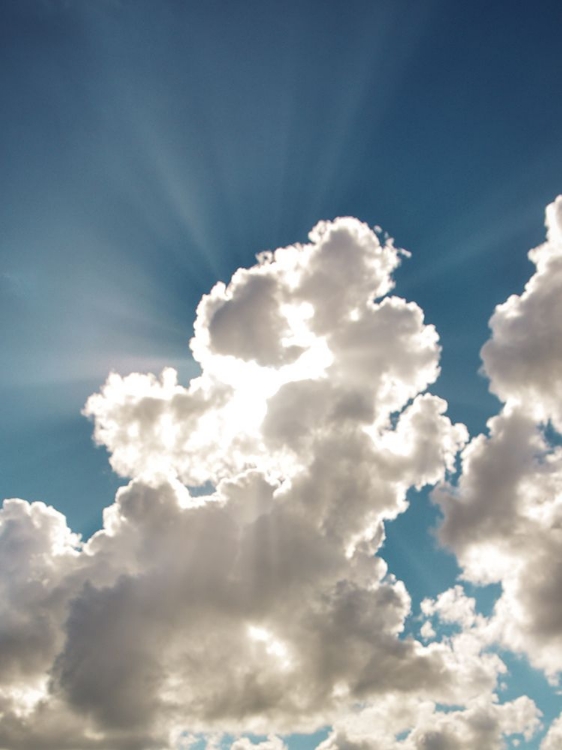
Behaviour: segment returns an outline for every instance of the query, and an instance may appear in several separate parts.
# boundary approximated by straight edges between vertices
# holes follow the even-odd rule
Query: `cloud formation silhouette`
[[[262,750],[283,748],[277,734],[334,727],[321,749],[501,748],[503,736],[534,733],[540,712],[527,696],[502,704],[497,697],[498,678],[507,668],[491,647],[494,643],[525,654],[554,681],[562,667],[562,610],[556,594],[562,582],[561,450],[549,443],[545,423],[561,428],[560,288],[562,284],[562,198],[549,208],[548,241],[530,254],[538,268],[523,294],[497,308],[482,359],[492,387],[506,405],[490,423],[490,432],[469,442],[465,426],[450,423],[443,400],[425,391],[439,375],[439,337],[416,304],[390,294],[402,251],[354,218],[318,223],[308,243],[261,254],[255,267],[237,270],[228,286],[218,283],[199,305],[191,347],[202,373],[185,388],[170,368],[160,375],[110,375],[102,391],[89,399],[84,412],[94,421],[95,439],[109,449],[113,470],[131,479],[104,512],[104,527],[84,544],[68,528],[62,514],[42,504],[7,499],[0,514],[0,581],[3,611],[0,636],[0,748],[143,749],[176,747],[185,732],[269,733]],[[425,622],[417,639],[403,632],[411,607],[409,594],[378,554],[385,537],[384,523],[408,509],[407,490],[440,484],[433,496],[444,512],[441,539],[456,553],[466,579],[477,583],[500,582],[504,590],[491,618],[481,617],[460,586],[422,605]],[[547,750],[557,741],[554,726],[543,745]],[[462,449],[462,472],[455,479],[455,459]],[[232,747],[247,750],[251,741],[239,737]]]

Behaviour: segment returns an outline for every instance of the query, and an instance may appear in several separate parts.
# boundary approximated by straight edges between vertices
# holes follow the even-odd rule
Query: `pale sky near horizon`
[[[197,742],[248,750],[250,740],[268,750],[313,750],[453,750],[514,748],[552,750],[562,747],[560,684],[562,644],[562,452],[562,208],[562,96],[561,8],[559,2],[409,2],[405,0],[188,2],[176,0],[5,0],[0,3],[0,182],[2,186],[0,258],[0,497],[21,499],[0,512],[0,750],[163,750]],[[256,253],[288,248],[256,265]]]

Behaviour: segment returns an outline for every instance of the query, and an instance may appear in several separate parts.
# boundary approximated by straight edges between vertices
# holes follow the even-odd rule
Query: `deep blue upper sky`
[[[100,523],[100,509],[111,501],[116,482],[102,450],[92,448],[90,424],[79,414],[84,402],[112,369],[122,372],[178,367],[185,382],[193,371],[187,346],[196,303],[218,278],[227,280],[236,266],[251,265],[255,252],[303,240],[318,219],[350,214],[382,227],[414,254],[397,273],[397,293],[419,303],[440,332],[444,348],[443,375],[434,390],[449,399],[452,418],[464,420],[473,432],[482,428],[496,406],[477,370],[493,306],[521,288],[531,271],[525,252],[543,240],[543,209],[562,188],[561,3],[364,1],[206,2],[6,0],[0,4],[1,172],[0,316],[2,425],[0,448],[0,495],[43,500],[66,512],[73,527],[87,534]]]

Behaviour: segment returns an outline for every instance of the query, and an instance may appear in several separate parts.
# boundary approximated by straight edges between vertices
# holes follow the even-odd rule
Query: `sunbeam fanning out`
[[[110,375],[103,389],[88,400],[84,412],[95,422],[95,440],[108,449],[113,470],[130,479],[104,513],[104,526],[85,543],[70,531],[62,514],[42,503],[7,499],[0,514],[0,552],[3,611],[0,692],[0,746],[8,748],[177,748],[224,735],[235,748],[282,748],[280,736],[331,728],[318,750],[349,748],[500,748],[505,738],[530,740],[539,730],[541,712],[529,696],[500,699],[507,667],[499,648],[525,655],[555,686],[562,670],[559,589],[560,450],[539,426],[549,420],[553,434],[560,429],[559,299],[562,285],[562,197],[548,208],[548,240],[530,254],[538,269],[521,296],[511,296],[491,317],[492,337],[482,351],[487,375],[506,407],[490,423],[490,434],[469,440],[466,428],[447,419],[445,401],[426,391],[439,375],[439,337],[416,304],[391,294],[402,251],[353,217],[318,223],[308,242],[259,255],[255,266],[236,271],[228,285],[220,282],[199,303],[191,348],[202,371],[184,388],[171,367],[156,375]],[[502,583],[495,609],[484,616],[460,584],[422,601],[416,627],[404,628],[411,611],[411,596],[379,554],[385,538],[385,523],[408,510],[407,491],[438,484],[432,498],[444,509],[440,537],[456,553],[464,578],[477,584]],[[554,722],[541,747],[550,750],[560,725]],[[187,486],[211,487],[207,493],[191,496]],[[460,475],[454,469],[458,451],[463,451]]]

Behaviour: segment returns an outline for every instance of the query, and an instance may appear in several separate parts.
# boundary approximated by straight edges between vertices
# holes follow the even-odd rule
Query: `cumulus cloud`
[[[160,375],[112,375],[84,409],[94,423],[95,439],[109,450],[114,471],[131,479],[105,511],[103,528],[84,544],[70,532],[62,515],[41,504],[6,500],[0,518],[4,618],[0,640],[0,748],[148,749],[189,745],[186,733],[272,734],[258,748],[273,750],[283,747],[276,734],[335,726],[324,747],[499,748],[503,737],[536,729],[536,707],[527,697],[501,705],[494,694],[505,666],[488,648],[495,620],[482,622],[459,590],[424,605],[426,617],[459,625],[456,636],[435,639],[433,626],[426,627],[421,641],[403,633],[411,602],[404,585],[393,577],[378,552],[384,540],[384,523],[406,510],[408,489],[445,481],[467,439],[467,429],[448,420],[445,401],[424,391],[439,376],[439,338],[417,305],[390,294],[401,252],[358,220],[345,218],[316,225],[308,243],[261,254],[254,268],[237,270],[229,285],[217,284],[199,304],[191,347],[202,373],[184,388],[170,368]],[[514,401],[496,421],[491,436],[478,438],[465,450],[459,500],[446,485],[439,495],[446,517],[442,534],[474,578],[502,578],[502,562],[477,570],[478,543],[496,551],[497,559],[513,563],[519,524],[533,518],[538,534],[558,534],[556,508],[537,499],[557,486],[559,454],[544,448],[545,440],[533,422],[539,412],[525,411]],[[545,543],[515,568],[511,597],[523,611],[549,592],[550,578],[534,579],[524,598],[518,585],[533,554],[550,570],[556,564]],[[541,621],[553,650],[558,642],[556,602],[550,602],[549,618]],[[511,631],[528,640],[538,629],[532,618],[514,624]],[[504,463],[503,476],[495,474],[492,452]],[[241,736],[233,742],[236,750],[247,750],[250,741]],[[508,387],[499,373],[492,376],[499,390]],[[547,247],[559,241],[553,228]],[[493,511],[484,492],[494,493]]]
[[[509,737],[516,741],[531,738],[540,725],[539,715],[533,702],[524,696],[501,705],[493,694],[471,699],[463,710],[442,711],[433,702],[391,697],[337,723],[330,737],[318,746],[318,750],[475,750],[503,750],[506,746],[505,741]]]
[[[456,661],[454,672],[460,684],[465,684],[466,670],[478,663],[488,680],[483,679],[481,692],[469,697],[465,689],[456,690],[457,706],[452,693],[447,707],[419,695],[388,692],[372,703],[358,707],[335,721],[330,735],[317,750],[472,750],[476,748],[484,750],[503,750],[509,737],[515,745],[532,738],[541,726],[541,713],[527,695],[501,704],[495,689],[495,676],[506,673],[506,667],[497,655],[488,649],[494,638],[492,621],[477,613],[475,600],[467,596],[461,586],[457,585],[434,599],[425,599],[421,605],[422,616],[426,618],[421,628],[427,640],[436,639],[436,632],[448,629],[449,635],[441,638],[440,643],[446,642]]]
[[[559,594],[562,587],[562,449],[560,445],[562,390],[562,196],[547,208],[547,241],[529,254],[537,269],[521,295],[514,295],[497,308],[490,321],[492,335],[482,351],[485,372],[490,379],[490,388],[505,402],[501,412],[488,422],[488,434],[476,437],[463,451],[461,476],[456,487],[444,486],[433,495],[445,513],[440,537],[457,555],[467,579],[477,583],[501,583],[503,592],[496,605],[492,624],[497,642],[514,651],[527,655],[533,665],[545,671],[551,681],[557,681],[562,670],[562,603]]]
[[[482,349],[484,370],[490,379],[490,387],[508,406],[522,410],[537,422],[551,421],[558,430],[562,431],[562,338],[559,333],[562,316],[562,195],[546,209],[547,241],[529,253],[529,258],[537,267],[522,295],[513,295],[503,304],[498,306],[490,322],[492,337]]]
[[[558,750],[562,745],[562,714],[551,725],[540,747],[540,750]]]
[[[246,737],[237,738],[231,745],[231,750],[286,750],[286,746],[282,739],[274,735],[270,735],[267,739],[257,743],[253,743]]]

